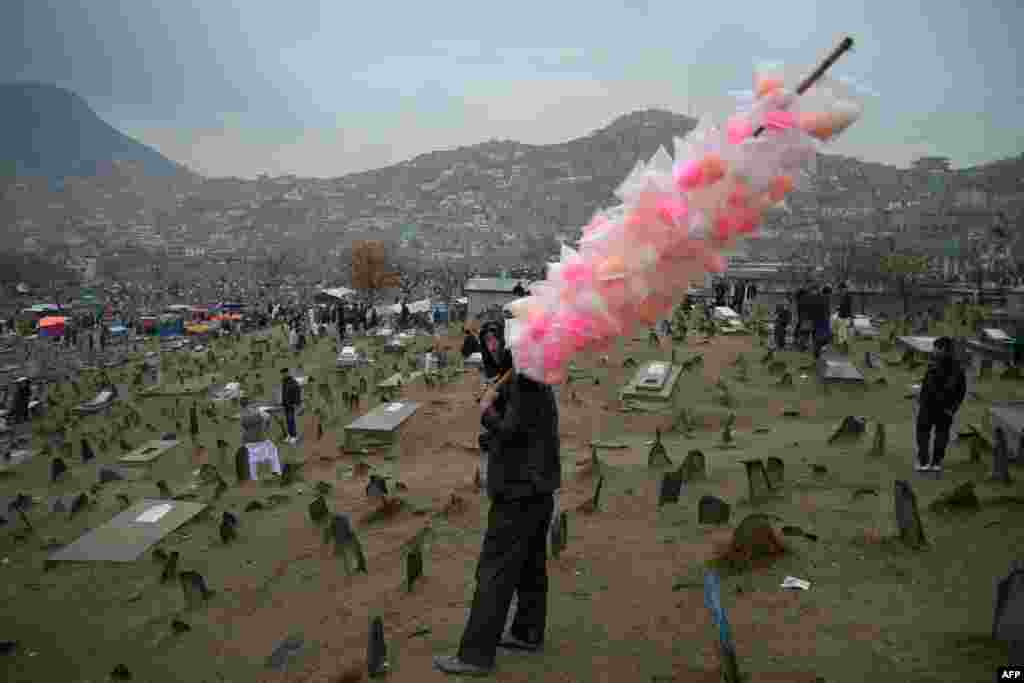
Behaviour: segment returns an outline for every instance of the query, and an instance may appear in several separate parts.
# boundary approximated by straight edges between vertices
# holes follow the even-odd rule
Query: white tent
[[[338,287],[336,288],[322,289],[321,293],[337,299],[343,299],[348,297],[355,293],[354,290],[343,287]]]

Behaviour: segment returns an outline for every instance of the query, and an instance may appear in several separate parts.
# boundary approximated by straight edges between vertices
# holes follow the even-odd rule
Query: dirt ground
[[[704,602],[702,572],[740,520],[752,512],[767,512],[818,536],[818,541],[786,536],[787,554],[759,569],[723,575],[722,588],[742,671],[756,682],[981,681],[1007,660],[1005,646],[991,640],[995,584],[1024,545],[1021,517],[1024,475],[1015,467],[1010,487],[986,483],[992,457],[971,463],[966,443],[952,444],[941,481],[914,474],[909,386],[924,372],[894,367],[865,372],[869,386],[826,389],[815,380],[808,354],[778,353],[794,373],[794,388],[777,388],[752,337],[691,338],[674,349],[679,360],[703,353],[704,367],[680,378],[674,408],[690,408],[698,427],[689,437],[672,430],[673,414],[622,409],[617,391],[634,372],[623,360],[669,359],[670,345],[650,349],[645,334],[610,352],[580,357],[578,378],[560,390],[564,483],[559,505],[570,513],[568,548],[549,564],[551,588],[546,649],[540,654],[499,653],[496,681],[719,681],[716,631]],[[445,386],[406,385],[402,397],[422,402],[392,455],[351,456],[337,447],[353,416],[342,409],[318,442],[313,414],[303,417],[299,446],[281,446],[285,461],[303,464],[301,480],[287,487],[258,482],[239,485],[214,444],[220,437],[236,448],[239,431],[226,406],[216,424],[201,416],[200,454],[187,442],[158,461],[148,481],[107,483],[92,506],[74,519],[48,511],[45,497],[87,490],[96,480],[95,466],[80,463],[76,437],[105,425],[94,417],[75,428],[69,476],[48,487],[49,458],[38,457],[0,478],[0,494],[28,493],[44,499],[28,513],[37,535],[27,534],[19,522],[0,527],[0,639],[20,640],[18,653],[0,657],[0,679],[14,682],[103,681],[121,663],[140,681],[333,683],[365,679],[369,621],[376,614],[383,618],[392,681],[441,681],[430,657],[456,650],[470,602],[488,502],[475,489],[478,374],[469,370]],[[120,511],[116,496],[155,497],[159,478],[181,492],[203,460],[216,465],[232,485],[207,516],[180,527],[157,545],[181,553],[180,568],[200,571],[216,593],[204,608],[188,611],[178,583],[160,583],[161,567],[148,552],[131,564],[64,563],[44,571],[47,539],[67,544]],[[326,500],[331,511],[349,515],[365,550],[369,574],[348,577],[306,512],[318,480],[334,485]],[[647,452],[656,427],[676,464],[694,447],[706,454],[709,479],[686,484],[679,504],[657,508],[657,487],[664,470],[647,467]],[[930,547],[914,552],[894,541],[893,481],[912,482]],[[366,476],[352,470],[358,460],[406,485],[401,511],[381,521],[366,519],[377,505],[365,496]],[[750,504],[742,459],[774,456],[785,462],[785,482],[773,500]],[[261,370],[269,398],[281,366],[302,364],[304,373],[333,377],[333,347],[325,341],[295,359],[283,353],[266,359]],[[975,512],[939,514],[927,508],[939,494],[965,481],[975,482],[983,506]],[[429,524],[424,576],[408,594],[402,586],[403,544]],[[605,482],[599,511],[588,515],[576,510],[593,492],[594,478],[580,471],[596,439],[626,447],[599,449]],[[1017,382],[992,379],[975,387],[981,399],[967,399],[960,424],[979,423],[986,400],[1020,395]],[[731,523],[717,528],[697,524],[697,500],[708,492],[733,504]],[[146,424],[174,432],[173,398],[133,399]],[[868,418],[868,434],[857,443],[829,446],[826,438],[846,414]],[[281,673],[267,668],[266,657],[289,635],[300,635],[306,644]],[[238,540],[225,547],[217,533],[222,510],[232,510],[241,520]],[[226,382],[242,369],[245,341],[217,367]],[[887,453],[878,459],[867,456],[877,420],[887,427]],[[735,407],[720,406],[713,385],[722,376],[733,390]],[[723,447],[719,428],[730,411],[736,413],[735,443]],[[283,493],[289,499],[261,510],[243,511],[248,501]],[[156,435],[142,426],[116,435],[136,445]],[[807,591],[786,591],[779,586],[788,574],[811,581]],[[743,352],[749,361],[749,379],[739,381],[732,361]],[[878,341],[857,341],[851,354],[859,363]],[[113,463],[119,454],[112,444],[96,460]],[[177,635],[170,625],[177,618],[192,630]],[[875,489],[878,495],[853,496],[861,488]],[[798,408],[800,417],[782,417],[786,408]]]

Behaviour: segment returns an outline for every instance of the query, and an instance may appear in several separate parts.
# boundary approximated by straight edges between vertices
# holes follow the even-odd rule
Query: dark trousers
[[[775,346],[777,350],[783,350],[785,346],[787,327],[778,323],[775,324],[774,332]]]
[[[297,437],[296,420],[296,410],[295,406],[285,406],[284,409],[288,434],[291,437]]]
[[[458,653],[462,661],[484,667],[493,667],[513,596],[518,593],[517,611],[509,633],[527,642],[543,641],[546,624],[548,581],[546,566],[547,536],[555,502],[551,493],[512,501],[493,501],[489,511],[488,524],[477,569],[477,584],[471,610]]]
[[[923,464],[929,464],[929,454],[931,464],[938,465],[942,463],[949,440],[953,417],[937,409],[926,409],[922,408],[918,415],[916,426],[916,435],[919,461]],[[934,430],[934,442],[931,437]]]
[[[831,340],[832,336],[830,330],[819,328],[814,330],[813,341],[813,353],[815,358],[819,358],[823,349]]]

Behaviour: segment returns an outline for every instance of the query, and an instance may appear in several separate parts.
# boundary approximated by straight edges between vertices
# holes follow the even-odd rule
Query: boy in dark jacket
[[[282,378],[282,404],[285,412],[288,437],[287,442],[291,444],[297,443],[296,411],[301,402],[301,388],[296,379],[291,376],[287,367],[281,370]]]
[[[435,666],[445,674],[478,676],[490,674],[493,669],[498,647],[534,651],[541,649],[546,625],[548,578],[546,568],[547,536],[554,508],[554,493],[561,485],[560,447],[557,403],[551,387],[518,375],[499,387],[494,402],[486,402],[482,422],[492,438],[492,458],[487,486],[492,502],[476,576],[477,585],[468,622],[457,655],[434,657]],[[514,593],[518,595],[516,615],[508,633],[502,635]]]
[[[967,388],[965,371],[955,356],[952,338],[942,337],[934,341],[935,353],[922,382],[916,428],[918,454],[917,471],[941,471],[953,419],[965,397]],[[933,429],[934,441],[930,455],[929,448]]]

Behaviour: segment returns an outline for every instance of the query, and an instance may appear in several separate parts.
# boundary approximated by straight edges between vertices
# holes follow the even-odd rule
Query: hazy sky
[[[678,0],[463,2],[294,0],[16,0],[0,25],[0,81],[39,80],[75,89],[107,122],[206,175],[254,176],[260,173],[332,176],[398,162],[424,152],[497,138],[547,144],[582,136],[627,112],[654,106],[684,113],[724,114],[731,105],[726,93],[750,88],[752,64],[758,60],[778,60],[795,66],[814,65],[847,33],[858,43],[833,71],[864,86],[865,117],[834,146],[836,152],[903,166],[921,154],[950,156],[958,167],[1024,152],[1024,91],[1019,74],[1019,30],[1024,24],[1024,4],[1017,0],[934,1],[904,0],[685,2]]]

